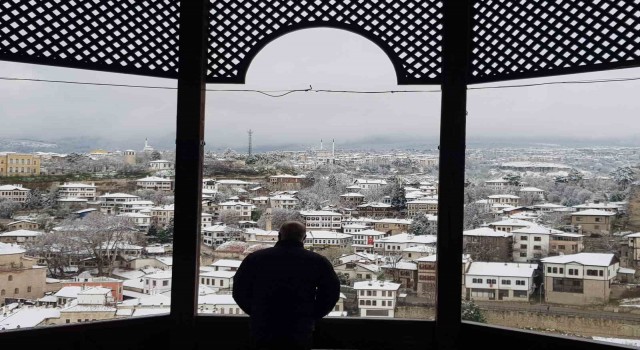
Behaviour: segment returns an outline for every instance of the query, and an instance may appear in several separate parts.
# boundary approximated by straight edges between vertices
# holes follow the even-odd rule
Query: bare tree
[[[237,225],[241,218],[240,214],[236,211],[234,210],[221,210],[219,214],[219,220],[227,225]]]
[[[112,271],[117,258],[121,253],[125,245],[130,243],[135,240],[135,232],[137,232],[134,225],[129,218],[123,217],[105,215],[101,213],[93,213],[82,219],[66,220],[62,225],[61,233],[67,236],[67,239],[75,241],[75,245],[88,254],[94,259],[98,271],[98,275],[110,275]]]

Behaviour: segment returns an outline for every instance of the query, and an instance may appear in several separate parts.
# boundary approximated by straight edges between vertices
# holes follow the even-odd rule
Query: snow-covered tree
[[[17,202],[3,198],[0,198],[0,218],[10,218],[13,216],[14,212],[21,208],[21,203]]]
[[[635,181],[636,175],[634,171],[631,167],[626,166],[624,167],[620,167],[614,170],[611,174],[611,176],[615,182],[621,190],[627,189],[629,185]]]
[[[295,210],[277,208],[273,208],[270,213],[266,210],[257,222],[258,227],[262,229],[266,229],[266,222],[269,218],[269,214],[271,217],[271,230],[279,230],[282,225],[286,222],[291,221],[297,221],[302,222],[302,218],[299,212]]]
[[[410,232],[415,235],[428,235],[428,234],[432,235],[437,234],[437,226],[430,223],[425,213],[420,213],[414,217],[410,227]]]
[[[503,177],[504,180],[508,181],[508,184],[511,186],[518,186],[521,184],[522,178],[520,175],[511,173],[509,173],[504,176]]]
[[[486,318],[483,312],[477,305],[474,301],[470,300],[464,300],[463,298],[461,306],[461,316],[462,320],[478,322],[483,323],[487,322]]]

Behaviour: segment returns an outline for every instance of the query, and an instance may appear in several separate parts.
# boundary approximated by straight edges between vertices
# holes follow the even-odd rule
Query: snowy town
[[[637,339],[640,332],[640,288],[637,283],[640,248],[640,152],[633,148],[565,148],[540,146],[520,149],[472,148],[468,150],[462,266],[463,319],[500,325],[586,337]],[[198,310],[202,314],[244,315],[231,296],[234,275],[244,256],[277,243],[279,226],[292,219],[305,223],[307,230],[305,247],[329,258],[342,284],[340,299],[329,317],[400,318],[433,319],[436,294],[438,187],[438,149],[376,152],[337,150],[335,142],[321,142],[308,150],[258,153],[229,151],[206,153],[203,175]],[[85,153],[0,153],[0,330],[80,323],[168,313],[171,303],[172,277],[172,237],[181,233],[173,224],[174,152],[155,150],[148,140],[140,150],[113,151],[98,149]],[[551,318],[577,317],[583,320],[582,326],[551,324]],[[503,317],[507,311],[527,315],[516,320]],[[601,327],[597,320],[606,320],[617,327]]]

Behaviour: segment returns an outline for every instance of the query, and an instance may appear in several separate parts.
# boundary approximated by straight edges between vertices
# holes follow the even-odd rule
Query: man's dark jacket
[[[339,298],[340,284],[331,264],[326,258],[303,248],[303,243],[291,240],[281,240],[273,247],[254,252],[244,259],[234,277],[233,297],[242,310],[251,316],[251,332],[255,339],[291,338],[296,339],[310,338],[316,321],[331,312]]]

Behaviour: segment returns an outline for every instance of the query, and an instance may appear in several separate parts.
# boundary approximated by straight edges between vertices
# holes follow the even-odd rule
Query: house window
[[[15,288],[14,290],[14,294],[19,294],[19,288]]]
[[[521,257],[525,257],[526,258],[527,257],[527,253],[525,252],[520,252],[519,256]]]
[[[541,241],[541,237],[534,237],[534,241]]]
[[[367,296],[372,296],[372,291],[371,290],[367,290]]]
[[[8,281],[12,281],[13,280],[13,276],[11,275],[8,276]]]
[[[552,268],[551,267],[547,267],[547,273],[551,273],[552,272]]]
[[[170,281],[165,280],[164,282],[163,280],[163,286],[168,286],[169,282]]]
[[[521,244],[520,247],[520,249],[527,249],[527,245],[525,244]]]
[[[364,305],[365,303],[365,301],[361,299],[359,302],[360,305]]]
[[[533,249],[536,250],[542,250],[541,246],[537,245],[534,245]]]
[[[598,276],[598,270],[587,269],[586,271],[586,275],[589,276]]]
[[[393,306],[393,301],[388,301],[387,304],[387,306]]]
[[[381,306],[386,306],[386,301],[382,300],[384,301],[381,301]]]
[[[526,236],[520,236],[520,240],[523,241],[529,240],[528,239],[528,237]]]
[[[516,280],[516,285],[524,286],[525,284],[525,280]]]
[[[511,285],[511,280],[501,280],[501,284],[504,285]]]
[[[6,293],[5,289],[1,289],[3,290],[0,290],[0,296],[4,296]]]
[[[369,306],[371,305],[371,300],[366,300],[366,305]]]
[[[492,284],[496,284],[496,282],[497,284],[496,279],[487,279],[487,282],[485,283],[492,285]]]
[[[27,291],[29,294],[32,290],[32,287],[30,286],[27,287]]]
[[[557,272],[558,268],[557,267],[553,267],[553,269],[552,267],[553,273],[557,273],[558,271]]]
[[[595,218],[595,222],[601,222],[601,218]]]
[[[386,295],[386,291],[382,291],[381,293],[383,294],[380,296],[385,297]]]

